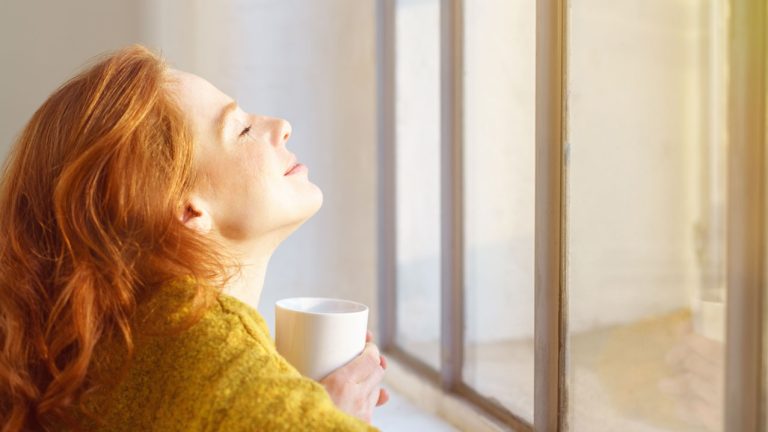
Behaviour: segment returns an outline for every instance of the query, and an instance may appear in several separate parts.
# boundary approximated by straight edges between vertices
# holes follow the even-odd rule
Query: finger
[[[366,376],[356,382],[364,391],[369,393],[372,392],[380,386],[383,380],[385,372],[377,363],[374,369]]]
[[[371,342],[373,339],[373,333],[369,330],[367,330],[366,335],[366,343]]]
[[[376,407],[382,406],[383,405],[388,402],[390,397],[388,392],[385,388],[381,388],[379,392],[379,396],[378,399],[376,403]]]
[[[371,342],[367,342],[364,350],[361,355],[365,356],[365,355],[369,356],[376,361],[376,364],[379,364],[381,355],[377,345]]]
[[[350,376],[354,382],[359,383],[367,381],[369,376],[373,374],[378,370],[382,370],[380,364],[380,354],[377,346],[372,343],[367,343],[363,352],[356,358],[348,364]]]
[[[385,356],[381,354],[380,359],[380,365],[382,369],[386,370],[387,368],[387,361]]]

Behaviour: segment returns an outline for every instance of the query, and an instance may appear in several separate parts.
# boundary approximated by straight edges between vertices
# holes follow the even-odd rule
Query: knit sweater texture
[[[221,293],[197,323],[183,331],[170,333],[166,330],[182,321],[188,311],[189,287],[176,282],[139,308],[142,329],[136,337],[134,355],[130,362],[124,362],[125,354],[118,344],[106,344],[98,350],[94,364],[96,376],[107,379],[84,402],[97,420],[83,416],[85,430],[106,431],[377,431],[373,427],[337,409],[323,387],[316,382],[300,375],[276,350],[264,320],[256,310],[228,295]]]

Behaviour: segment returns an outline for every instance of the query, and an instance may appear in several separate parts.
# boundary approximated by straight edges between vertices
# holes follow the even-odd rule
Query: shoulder
[[[177,332],[167,330],[182,321],[186,314],[182,313],[174,317],[174,313],[162,312],[167,316],[171,316],[171,326],[160,326],[148,335],[142,336],[136,350],[136,361],[159,365],[166,365],[183,371],[192,381],[209,379],[214,375],[218,377],[259,372],[267,373],[271,368],[284,369],[292,369],[277,353],[263,317],[256,310],[234,298],[222,293],[205,309],[204,313],[189,327]],[[161,300],[166,303],[158,309],[168,305],[168,300]],[[172,306],[171,311],[179,309]]]
[[[269,333],[268,327],[263,317],[257,310],[235,298],[223,293],[218,296],[215,304],[210,312],[214,320],[232,320],[232,324],[240,326],[244,332],[248,333],[254,340],[262,341],[265,339],[271,342],[271,337]]]
[[[102,415],[110,430],[213,430],[208,426],[223,416],[232,414],[228,406],[244,391],[243,386],[261,382],[266,377],[278,374],[300,376],[277,354],[263,319],[256,310],[226,295],[219,295],[194,324],[180,331],[171,331],[186,315],[184,303],[190,297],[178,290],[171,290],[158,295],[139,309],[142,331],[136,333],[133,357],[125,364],[120,360],[125,351],[113,346],[101,346],[96,365],[98,377],[105,377],[109,384],[94,394],[89,404],[93,411]],[[115,368],[118,364],[126,367],[122,369]]]
[[[231,430],[369,430],[368,426],[339,411],[319,384],[302,376],[277,353],[263,318],[255,309],[225,294],[220,294],[195,324],[181,332],[169,333],[160,332],[154,335],[137,338],[135,353],[125,375],[113,392],[102,394],[93,408],[104,415],[110,430]],[[160,317],[175,317],[169,321],[178,321],[179,302],[174,296],[158,297],[148,310]]]
[[[168,357],[170,352],[176,354],[176,363],[182,363],[188,358],[198,365],[196,357],[202,355],[209,363],[218,360],[227,361],[227,355],[232,353],[229,348],[235,348],[240,351],[275,354],[274,346],[264,319],[255,309],[224,293],[210,293],[205,306],[195,306],[199,299],[195,297],[198,288],[187,282],[177,282],[166,285],[137,309],[136,320],[137,354]]]

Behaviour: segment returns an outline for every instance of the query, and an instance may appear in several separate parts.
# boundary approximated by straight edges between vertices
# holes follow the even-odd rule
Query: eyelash
[[[246,127],[242,131],[239,136],[242,137],[246,135],[250,132],[252,126],[250,125]]]

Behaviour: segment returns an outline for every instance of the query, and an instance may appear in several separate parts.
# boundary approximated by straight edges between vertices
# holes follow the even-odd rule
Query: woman
[[[22,133],[7,162],[0,197],[0,317],[0,402],[4,431],[33,430],[367,430],[372,408],[389,398],[380,386],[386,363],[370,340],[360,356],[322,380],[322,385],[301,376],[276,353],[260,314],[233,298],[240,292],[260,293],[269,257],[280,243],[321,207],[322,192],[308,180],[307,171],[285,147],[291,131],[287,121],[247,114],[228,97],[200,77],[169,69],[148,50],[136,45],[115,53],[65,84],[40,107]]]

